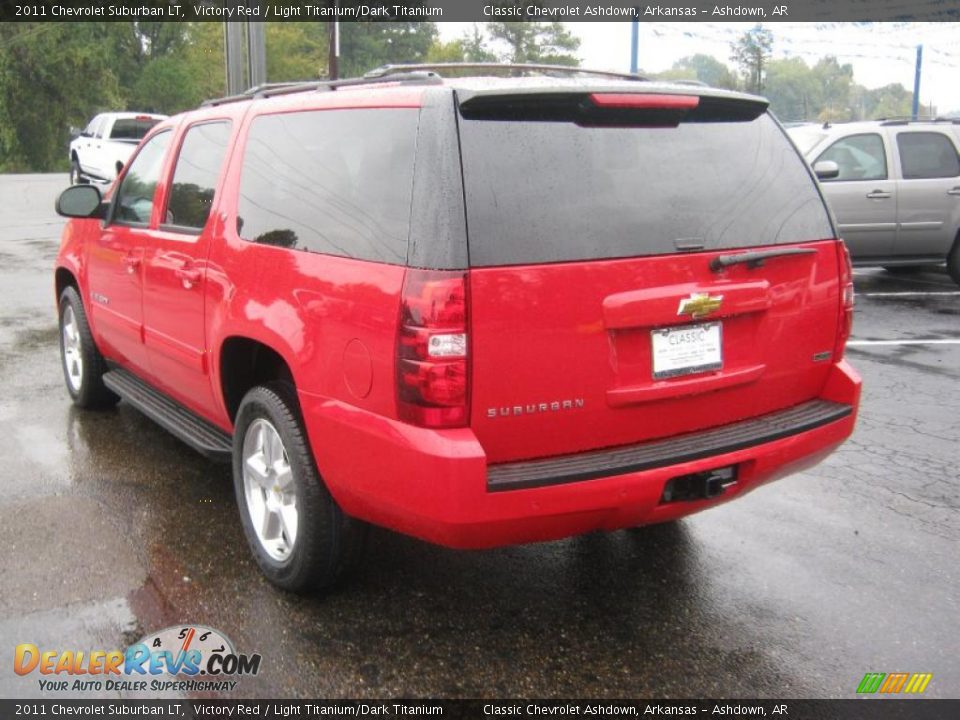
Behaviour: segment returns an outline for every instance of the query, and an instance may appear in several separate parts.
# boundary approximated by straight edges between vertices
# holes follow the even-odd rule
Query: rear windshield
[[[750,121],[680,123],[677,127],[587,127],[568,122],[461,118],[461,141],[471,266],[543,263],[675,253],[679,249],[709,249],[752,247],[822,239],[834,235],[826,208],[804,162],[769,114],[763,114]]]
[[[161,121],[160,119],[148,118],[126,118],[115,120],[111,130],[110,139],[119,140],[139,140],[143,138],[151,128]]]

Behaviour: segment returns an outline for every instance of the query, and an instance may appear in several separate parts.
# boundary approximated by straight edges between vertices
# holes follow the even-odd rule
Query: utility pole
[[[266,71],[265,27],[263,22],[247,22],[248,64],[249,86],[255,87],[265,84],[267,80]]]
[[[639,33],[639,22],[635,14],[631,24],[631,55],[630,72],[636,74],[638,70]],[[638,11],[635,7],[635,12]]]
[[[259,86],[266,82],[266,60],[264,23],[260,22],[224,22],[227,91],[228,95],[241,94],[251,87]]]
[[[916,63],[912,110],[912,119],[917,121],[919,114],[919,98],[921,75],[922,58],[923,44],[918,44],[916,51]]]
[[[329,47],[328,70],[328,77],[331,81],[339,79],[339,60],[340,52],[339,21],[328,22],[328,43]],[[335,13],[339,7],[338,0],[334,0]]]
[[[242,23],[224,22],[225,60],[226,82],[227,95],[237,95],[247,90],[244,74],[245,65],[244,52],[244,29]]]

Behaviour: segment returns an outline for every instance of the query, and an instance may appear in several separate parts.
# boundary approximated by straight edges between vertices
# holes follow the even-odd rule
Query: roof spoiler
[[[617,126],[676,127],[679,123],[749,122],[764,114],[769,102],[759,98],[690,93],[646,92],[633,93],[602,88],[572,91],[567,88],[554,91],[485,91],[469,94],[458,92],[460,112],[465,119],[566,122],[587,126]]]

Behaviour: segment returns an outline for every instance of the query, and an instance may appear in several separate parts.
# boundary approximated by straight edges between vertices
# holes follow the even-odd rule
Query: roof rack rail
[[[630,80],[635,81],[648,81],[649,78],[636,74],[611,71],[595,70],[561,65],[520,63],[501,63],[479,62],[477,63],[443,63],[421,64],[387,64],[366,73],[364,78],[378,78],[398,72],[430,71],[439,73],[445,70],[493,70],[523,72],[534,74],[588,75]]]
[[[940,116],[932,118],[928,117],[924,118],[901,117],[881,118],[880,123],[885,126],[906,125],[912,123],[947,123],[960,124],[960,118],[952,117],[945,117]]]
[[[306,92],[322,92],[333,91],[342,87],[346,87],[390,83],[411,84],[439,84],[443,81],[437,73],[413,71],[411,72],[393,72],[374,77],[361,77],[338,80],[325,80],[277,83],[269,83],[253,87],[241,94],[205,100],[200,107],[210,107],[249,100]]]

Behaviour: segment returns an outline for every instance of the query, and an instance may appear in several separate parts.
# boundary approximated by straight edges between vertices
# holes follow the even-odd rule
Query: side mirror
[[[56,202],[55,209],[59,215],[72,218],[103,218],[105,214],[100,190],[93,185],[77,185],[68,188],[61,193]]]
[[[835,161],[825,160],[816,162],[813,166],[814,173],[819,180],[823,180],[836,179],[839,175],[840,171],[839,166]]]

